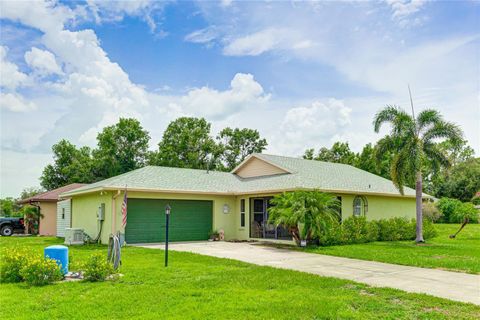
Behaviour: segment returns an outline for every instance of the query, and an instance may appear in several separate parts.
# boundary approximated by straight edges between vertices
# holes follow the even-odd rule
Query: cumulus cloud
[[[20,71],[17,65],[7,60],[7,56],[8,48],[4,47],[5,46],[0,46],[0,68],[1,72],[0,81],[0,86],[7,89],[14,90],[19,86],[23,84],[28,80],[28,76],[24,73]]]
[[[34,47],[30,51],[25,52],[25,60],[30,67],[36,71],[41,75],[58,74],[62,74],[61,67],[57,63],[55,56],[51,52],[46,50],[42,50]]]
[[[315,101],[307,106],[295,107],[290,109],[286,112],[280,128],[281,135],[277,137],[280,141],[276,143],[282,144],[284,149],[288,149],[290,153],[300,154],[304,151],[306,146],[318,148],[317,147],[329,145],[333,137],[344,132],[351,122],[350,115],[352,109],[344,105],[343,101],[332,98],[324,102],[320,101]]]
[[[57,4],[57,1],[2,1],[0,4],[0,17],[21,23],[35,28],[45,32],[56,30],[61,30],[66,22],[75,20],[76,12],[67,6]]]
[[[239,112],[247,108],[257,108],[270,99],[270,94],[265,94],[262,87],[254,78],[252,74],[247,74],[237,73],[230,83],[230,89],[224,91],[220,91],[207,87],[196,88],[191,90],[185,95],[181,97],[176,105],[181,107],[184,111],[194,115],[206,116],[215,119],[222,119],[228,116]]]
[[[15,112],[24,112],[31,111],[36,109],[36,105],[32,102],[25,99],[21,96],[17,94],[13,93],[0,93],[0,108],[9,110]]]
[[[58,120],[53,129],[42,139],[46,149],[62,135],[90,136],[83,134],[88,131],[98,130],[98,124],[108,125],[114,122],[121,116],[132,116],[141,117],[138,111],[149,105],[146,93],[143,88],[131,82],[128,76],[117,63],[111,61],[105,52],[100,46],[98,39],[92,30],[71,31],[64,28],[64,23],[71,18],[71,11],[59,4],[34,2],[31,6],[25,6],[24,3],[10,2],[2,4],[2,17],[21,22],[22,24],[42,30],[41,44],[48,50],[42,50],[35,48],[25,54],[25,59],[30,66],[42,73],[60,73],[61,69],[56,62],[55,56],[65,64],[66,75],[54,83],[39,83],[39,90],[42,86],[47,94],[64,96],[69,101],[70,107],[63,117]],[[7,70],[12,70],[16,77],[1,77],[7,78],[9,87],[18,85],[25,77],[9,64]],[[41,14],[43,18],[32,19],[32,17]],[[23,103],[23,110],[31,104]],[[2,64],[4,61],[4,50],[2,50]],[[22,104],[16,103],[18,110]],[[46,19],[52,23],[43,23]],[[92,127],[92,121],[97,122]],[[12,101],[14,96],[9,96]]]

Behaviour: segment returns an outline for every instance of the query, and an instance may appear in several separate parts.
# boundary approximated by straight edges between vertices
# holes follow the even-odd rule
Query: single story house
[[[42,216],[39,225],[39,234],[47,236],[63,236],[65,227],[70,227],[70,199],[60,197],[60,194],[74,190],[86,185],[79,183],[74,183],[55,189],[18,201],[19,204],[29,204],[38,208]]]
[[[281,192],[301,189],[306,190],[316,189],[336,195],[341,201],[341,214],[343,218],[353,215],[363,215],[370,219],[397,217],[415,218],[415,189],[405,188],[404,196],[400,194],[391,181],[349,165],[262,154],[251,154],[231,172],[224,172],[153,166],[148,166],[70,191],[64,192],[62,196],[72,198],[72,227],[81,228],[94,239],[100,233],[101,242],[106,243],[110,234],[119,231],[125,234],[125,240],[129,243],[163,242],[165,238],[165,208],[167,204],[171,206],[171,225],[169,240],[176,241],[206,240],[211,230],[223,230],[226,240],[270,239],[291,241],[291,237],[286,230],[268,223],[268,209],[271,197]],[[126,227],[122,228],[122,216],[121,211],[125,190],[127,190],[128,210]]]

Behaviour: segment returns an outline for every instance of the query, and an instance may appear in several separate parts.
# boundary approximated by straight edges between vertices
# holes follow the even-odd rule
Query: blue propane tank
[[[68,273],[68,247],[61,245],[51,245],[53,246],[49,246],[44,249],[44,257],[47,258],[54,259],[60,267],[62,271],[63,275],[64,274]]]

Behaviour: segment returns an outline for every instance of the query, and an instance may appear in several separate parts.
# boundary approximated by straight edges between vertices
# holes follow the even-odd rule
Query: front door
[[[275,224],[269,223],[268,219],[269,217],[268,210],[272,205],[270,201],[273,197],[264,197],[260,198],[250,198],[251,203],[250,207],[251,209],[251,213],[250,238],[277,239],[281,239],[290,240],[291,236],[287,230],[281,226],[275,227]]]

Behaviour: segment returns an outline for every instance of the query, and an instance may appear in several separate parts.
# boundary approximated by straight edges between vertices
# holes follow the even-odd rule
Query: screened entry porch
[[[293,238],[287,230],[281,226],[275,227],[275,225],[268,222],[268,209],[273,205],[269,202],[273,197],[261,197],[257,198],[250,198],[250,238],[267,239],[290,240]]]

